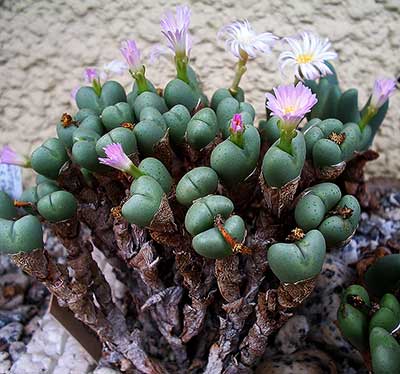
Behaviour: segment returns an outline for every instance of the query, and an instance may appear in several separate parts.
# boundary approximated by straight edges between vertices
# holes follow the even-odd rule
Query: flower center
[[[287,106],[283,108],[283,111],[284,115],[293,113],[295,110],[294,106]]]
[[[298,55],[296,59],[299,64],[304,64],[308,63],[312,61],[314,56],[311,54],[300,54],[302,55]]]

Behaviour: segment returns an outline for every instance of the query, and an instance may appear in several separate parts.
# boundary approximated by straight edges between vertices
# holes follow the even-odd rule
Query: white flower
[[[251,25],[247,20],[240,20],[225,26],[220,29],[217,36],[218,40],[225,41],[225,48],[229,51],[236,57],[240,59],[244,59],[243,52],[247,54],[246,58],[254,58],[261,54],[265,54],[270,52],[273,45],[278,38],[273,34],[268,32],[257,34]]]
[[[103,67],[103,72],[108,76],[119,75],[117,76],[123,75],[128,68],[128,66],[124,61],[118,60],[113,60],[107,64],[106,63]]]
[[[325,63],[325,61],[331,60],[337,58],[337,54],[331,50],[331,44],[328,38],[322,39],[316,34],[309,32],[303,32],[297,37],[287,37],[283,39],[287,43],[291,50],[282,52],[280,55],[279,60],[280,70],[283,72],[286,67],[292,67],[294,74],[299,80],[309,79],[307,80],[313,80],[333,73]]]

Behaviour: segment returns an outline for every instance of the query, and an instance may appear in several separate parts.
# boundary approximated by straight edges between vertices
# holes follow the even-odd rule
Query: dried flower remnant
[[[76,121],[74,121],[71,115],[67,113],[63,113],[61,117],[61,123],[64,128],[68,127],[72,125],[76,124]]]
[[[223,225],[223,221],[221,216],[217,216],[214,223],[216,227],[225,240],[231,248],[233,253],[252,254],[252,250],[248,247],[246,246],[242,243],[238,243],[228,232],[224,227]]]
[[[291,231],[287,238],[288,241],[292,241],[292,242],[300,240],[304,238],[305,237],[305,233],[304,232],[301,228],[297,227],[292,230]]]
[[[253,59],[262,54],[266,54],[270,53],[272,47],[278,38],[273,34],[268,32],[257,34],[253,27],[251,25],[248,20],[239,20],[221,28],[218,34],[218,39],[224,41],[226,50],[232,53],[234,57],[238,59],[235,77],[230,89],[231,92],[234,96],[238,91],[240,81],[247,69],[246,65],[249,59]]]
[[[339,145],[340,145],[344,142],[346,138],[346,134],[344,133],[340,133],[340,134],[333,132],[328,136],[328,139],[334,142]]]
[[[273,115],[279,117],[280,139],[278,146],[283,150],[291,154],[291,141],[296,135],[296,128],[304,117],[318,101],[315,94],[313,94],[311,90],[298,81],[297,85],[291,84],[284,86],[279,86],[273,89],[274,94],[266,93],[267,102],[266,105]]]
[[[325,62],[337,58],[337,54],[331,50],[331,44],[328,38],[322,39],[317,34],[310,32],[304,32],[296,37],[287,37],[283,39],[289,47],[291,51],[285,51],[280,54],[279,61],[280,70],[283,72],[287,67],[291,67],[296,80],[302,81],[305,79],[314,80],[329,74],[332,74],[332,72]]]

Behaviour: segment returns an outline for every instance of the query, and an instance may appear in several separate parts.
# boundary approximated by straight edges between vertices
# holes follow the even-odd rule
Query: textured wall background
[[[0,145],[8,143],[21,152],[28,153],[46,137],[55,136],[55,123],[64,111],[74,111],[69,91],[82,82],[82,73],[85,66],[101,66],[113,59],[120,58],[118,48],[120,41],[126,38],[136,39],[145,53],[150,51],[151,45],[160,41],[159,18],[166,8],[176,6],[175,2],[163,0],[149,0],[141,2],[129,0],[70,0],[64,1],[0,0]],[[280,36],[292,35],[301,30],[312,30],[330,38],[340,58],[335,64],[341,81],[342,88],[360,88],[360,106],[365,101],[377,76],[392,76],[400,72],[399,60],[400,40],[400,0],[332,0],[292,1],[272,0],[265,1],[255,0],[204,0],[189,2],[193,10],[192,29],[196,44],[192,52],[192,63],[203,81],[206,93],[210,94],[220,86],[228,86],[232,78],[233,61],[216,42],[216,33],[221,26],[237,18],[248,18],[258,31],[271,31]],[[369,166],[370,175],[400,176],[400,94],[393,98],[389,114],[374,146],[382,153],[380,159]],[[247,94],[247,100],[255,106],[259,116],[263,116],[264,92],[282,81],[277,69],[278,47],[274,54],[251,62],[242,84]],[[164,85],[174,74],[173,64],[163,61],[156,65],[147,67],[147,76],[157,85]],[[126,85],[130,84],[130,76],[117,79]]]

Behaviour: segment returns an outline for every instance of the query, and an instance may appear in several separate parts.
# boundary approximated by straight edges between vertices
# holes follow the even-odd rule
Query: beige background
[[[125,0],[69,1],[0,0],[0,145],[8,143],[21,152],[29,153],[46,137],[55,136],[55,123],[63,112],[74,110],[70,98],[70,90],[82,82],[82,73],[85,66],[102,65],[116,58],[120,58],[118,48],[120,41],[126,38],[136,39],[145,54],[149,52],[151,45],[160,41],[159,19],[164,10],[177,4],[171,1],[149,0],[142,2]],[[207,0],[199,2],[191,1],[193,16],[191,28],[196,44],[192,52],[192,63],[203,81],[206,93],[210,95],[215,89],[222,86],[227,87],[232,78],[233,59],[216,43],[216,32],[221,26],[238,18],[248,18],[259,32],[271,31],[280,36],[292,35],[302,30],[312,30],[330,38],[340,58],[335,64],[341,81],[342,88],[358,87],[360,91],[360,104],[364,103],[377,76],[393,76],[400,73],[400,0],[346,0],[305,1],[299,0],[286,1],[278,0]],[[400,177],[400,94],[393,98],[389,114],[375,143],[375,148],[381,152],[381,158],[369,166],[370,175],[380,175]],[[247,94],[247,100],[255,106],[259,117],[263,116],[264,92],[282,81],[277,69],[278,46],[272,55],[251,62],[242,84]],[[153,66],[147,65],[147,76],[157,85],[163,85],[173,76],[174,68],[171,62],[163,61]],[[117,79],[126,85],[130,84],[131,78],[127,75]]]

